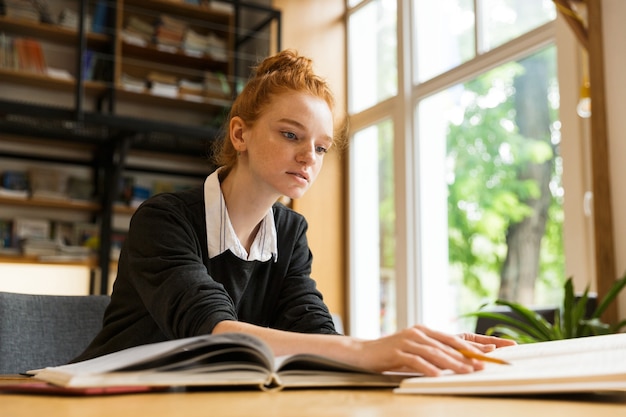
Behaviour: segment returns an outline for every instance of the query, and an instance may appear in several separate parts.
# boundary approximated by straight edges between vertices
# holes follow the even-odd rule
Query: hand
[[[484,368],[484,363],[478,360],[467,358],[460,353],[457,349],[465,349],[481,353],[495,349],[496,347],[514,344],[514,342],[494,337],[470,334],[465,334],[458,336],[436,331],[420,324],[379,339],[368,341],[361,341],[362,345],[358,362],[360,366],[366,367],[378,371],[402,371],[423,373],[428,376],[439,376],[443,370],[450,370],[456,373],[470,373]]]
[[[488,336],[479,334],[471,333],[463,333],[458,336],[469,342],[474,346],[484,352],[489,352],[501,347],[516,345],[517,343],[514,341],[509,339],[505,339],[493,336]]]

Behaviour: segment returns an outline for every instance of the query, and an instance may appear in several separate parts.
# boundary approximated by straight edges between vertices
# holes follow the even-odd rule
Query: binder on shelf
[[[96,4],[92,19],[91,26],[91,31],[94,33],[106,33],[107,21],[108,9],[107,2],[103,0],[99,0]]]

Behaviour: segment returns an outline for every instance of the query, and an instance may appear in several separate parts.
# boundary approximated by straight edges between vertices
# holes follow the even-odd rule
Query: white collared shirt
[[[235,233],[230,220],[221,189],[218,175],[219,169],[206,178],[204,185],[204,195],[208,250],[209,258],[213,258],[228,250],[241,259],[251,261],[256,260],[264,262],[272,258],[277,259],[277,236],[272,207],[263,219],[254,240],[249,255]]]

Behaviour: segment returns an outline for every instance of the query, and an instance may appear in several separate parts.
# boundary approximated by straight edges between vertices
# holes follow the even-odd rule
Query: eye
[[[288,139],[293,140],[297,139],[297,137],[295,133],[287,131],[282,131],[281,133],[284,137]]]
[[[328,152],[328,149],[324,147],[320,146],[316,146],[316,148],[315,149],[318,154],[324,154]]]

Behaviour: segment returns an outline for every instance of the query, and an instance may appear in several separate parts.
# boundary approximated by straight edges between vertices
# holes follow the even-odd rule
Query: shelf
[[[23,199],[10,197],[0,196],[0,205],[5,205],[29,207],[52,208],[57,209],[96,212],[101,210],[101,205],[95,202],[75,200],[62,200],[38,198],[29,198]]]
[[[0,27],[3,32],[9,32],[18,35],[44,39],[49,42],[61,43],[70,46],[75,46],[78,36],[78,31],[51,24],[34,22],[30,22],[25,20],[18,20],[0,16]],[[89,48],[104,48],[111,41],[111,37],[103,34],[89,32],[85,34]]]
[[[186,52],[180,48],[162,48],[155,44],[138,45],[128,42],[122,42],[122,51],[123,55],[139,59],[144,59],[163,64],[171,65],[172,62],[176,62],[176,67],[185,67],[208,71],[220,71],[227,74],[229,62],[215,60],[209,54],[198,55]]]
[[[137,208],[133,207],[119,204],[115,204],[113,207],[113,211],[115,214],[130,215],[134,214]]]
[[[92,256],[86,259],[74,260],[65,260],[61,257],[54,258],[52,257],[44,257],[20,255],[8,255],[0,254],[0,263],[9,264],[37,264],[56,265],[79,266],[84,266],[88,268],[94,268],[98,266],[96,258]]]
[[[82,31],[51,24],[21,20],[0,16],[0,33],[8,40],[0,45],[15,45],[16,38],[29,38],[39,43],[44,53],[43,61],[35,45],[36,58],[31,63],[26,52],[33,42],[19,42],[18,59],[25,68],[33,68],[32,72],[14,69],[12,59],[3,61],[0,70],[0,131],[4,137],[19,137],[24,139],[18,146],[2,148],[1,157],[10,159],[34,161],[41,163],[79,165],[81,170],[90,169],[97,201],[57,200],[0,196],[0,207],[40,209],[45,213],[58,209],[68,213],[50,213],[52,217],[77,213],[81,218],[90,217],[89,224],[99,224],[100,249],[87,260],[14,255],[0,252],[0,263],[78,265],[101,270],[100,292],[107,292],[109,272],[117,267],[110,259],[112,247],[118,243],[115,228],[137,208],[116,204],[121,179],[134,172],[148,177],[166,175],[205,178],[194,164],[174,164],[171,160],[200,159],[206,162],[208,172],[214,169],[208,159],[214,142],[220,138],[220,126],[232,103],[238,81],[244,81],[259,58],[280,49],[280,12],[270,7],[245,1],[225,0],[221,4],[207,0],[200,6],[177,0],[117,0],[106,2],[108,14],[105,24],[105,34],[90,32],[85,25]],[[161,36],[160,43],[180,43],[180,32],[167,28],[155,31],[157,20],[166,15],[183,23],[198,35],[191,46],[202,53],[187,52],[181,47],[162,47],[155,42],[154,31]],[[196,96],[175,95],[176,88],[164,88],[173,96],[161,96],[140,89],[149,79],[188,81],[204,94]],[[134,37],[124,30],[130,17],[145,17],[154,32],[140,30],[145,36]],[[82,149],[69,156],[49,151],[60,144]],[[78,9],[79,2],[60,2],[57,6]],[[130,88],[137,78],[137,89],[129,90],[121,85],[130,76]],[[63,69],[62,74],[46,71],[42,61],[49,67]],[[95,0],[82,3],[81,11],[94,6]],[[86,78],[106,81],[82,81],[80,73]],[[136,158],[138,154],[150,154],[150,158]],[[230,93],[223,87],[223,81],[229,83]],[[35,137],[46,143],[30,143]],[[209,39],[216,35],[222,42]],[[221,49],[213,51],[208,44]]]
[[[177,2],[161,0],[124,0],[125,10],[131,11],[136,10],[150,10],[154,12],[162,12],[200,21],[212,23],[215,25],[220,26],[222,31],[227,31],[233,17],[232,13],[226,13],[214,10],[208,7],[197,6],[181,2]]]
[[[146,104],[151,104],[163,106],[177,106],[177,108],[184,108],[199,111],[204,111],[211,112],[222,111],[228,109],[231,103],[229,100],[209,97],[200,97],[203,101],[198,101],[191,99],[187,99],[179,97],[170,97],[153,94],[148,91],[144,92],[138,92],[126,90],[118,86],[116,90],[117,97],[121,99],[125,99]]]
[[[3,68],[0,68],[0,79],[4,82],[18,83],[24,85],[55,90],[64,91],[72,94],[76,88],[76,81],[73,79],[65,79],[52,77],[45,74],[40,74],[32,72],[17,71]],[[85,89],[85,93],[95,95],[103,94],[107,91],[107,87],[104,82],[92,81],[84,81],[83,84]]]

